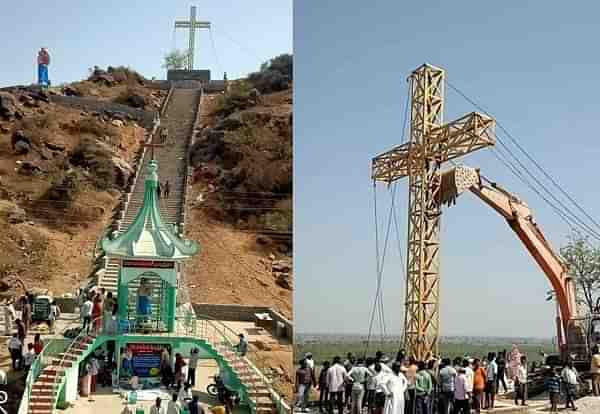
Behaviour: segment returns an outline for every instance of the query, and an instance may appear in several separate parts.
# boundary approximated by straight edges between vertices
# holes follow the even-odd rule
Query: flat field
[[[296,339],[294,355],[296,362],[307,352],[311,352],[318,366],[325,360],[331,361],[335,355],[340,355],[343,359],[348,352],[352,352],[355,356],[374,355],[377,350],[381,350],[392,359],[399,350],[399,338],[386,339],[380,342],[379,338],[372,340],[367,348],[366,338],[357,335],[353,336],[349,335],[336,337],[327,335],[299,335]],[[516,344],[522,354],[526,354],[530,362],[542,360],[541,351],[548,354],[555,353],[555,346],[550,339],[524,338],[496,338],[474,337],[446,337],[441,340],[440,349],[442,356],[453,358],[459,356],[481,357],[486,356],[488,352],[498,352],[504,350],[510,351],[512,344]]]

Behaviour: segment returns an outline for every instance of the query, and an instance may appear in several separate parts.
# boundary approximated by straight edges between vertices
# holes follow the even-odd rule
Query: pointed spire
[[[158,165],[155,160],[151,160],[148,165],[144,188],[144,197],[143,204],[132,223],[125,232],[118,236],[113,240],[106,238],[102,239],[101,244],[103,250],[110,256],[131,257],[161,259],[186,259],[198,253],[200,248],[197,242],[180,238],[176,235],[174,226],[164,224],[161,218],[157,191],[158,183]]]

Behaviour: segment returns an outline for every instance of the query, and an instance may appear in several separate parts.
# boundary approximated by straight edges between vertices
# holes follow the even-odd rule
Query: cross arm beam
[[[190,28],[192,24],[188,21],[175,21],[175,28]],[[210,28],[210,22],[199,21],[195,21],[193,25],[194,28]]]
[[[431,129],[427,135],[425,144],[412,142],[403,144],[373,158],[371,179],[378,181],[382,181],[390,183],[409,175],[409,167],[413,171],[421,171],[424,163],[428,161],[445,162],[495,144],[495,120],[485,115],[473,112],[444,125]]]

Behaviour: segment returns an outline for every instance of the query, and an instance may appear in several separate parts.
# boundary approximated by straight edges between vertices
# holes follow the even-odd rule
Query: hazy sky
[[[370,158],[400,142],[408,74],[425,61],[446,69],[447,79],[487,108],[596,218],[600,212],[597,180],[600,149],[598,131],[600,79],[600,56],[596,51],[600,28],[597,24],[600,5],[585,3],[585,8],[557,2],[480,2],[314,1],[295,2],[295,302],[295,320],[298,332],[365,333],[375,290],[375,252],[372,185],[370,178]],[[501,217],[470,194],[464,194],[456,206],[444,210],[442,241],[441,334],[553,336],[554,332],[554,306],[544,301],[549,282]],[[463,159],[466,165],[482,168],[482,172],[528,202],[548,240],[558,249],[569,230],[543,201],[519,181],[486,150]],[[386,321],[389,332],[400,332],[404,291],[397,244],[392,238],[384,275]],[[445,121],[475,109],[454,92],[447,91]],[[407,188],[405,179],[397,189],[403,255],[406,244]],[[382,183],[378,185],[379,219],[387,216],[390,196]]]
[[[166,78],[165,70],[161,68],[163,56],[174,47],[187,49],[189,32],[179,28],[174,40],[174,20],[189,19],[190,5],[197,5],[197,20],[208,20],[213,24],[212,33],[217,59],[214,54],[208,30],[197,31],[195,63],[197,69],[211,68],[213,79],[222,79],[225,70],[231,80],[258,69],[262,62],[279,54],[292,52],[292,0],[263,0],[258,3],[241,0],[192,2],[177,0],[161,0],[145,1],[139,0],[94,2],[75,0],[64,0],[53,2],[22,0],[3,7],[0,16],[0,37],[2,41],[0,64],[0,86],[32,83],[36,78],[36,54],[40,47],[48,47],[52,58],[49,70],[52,84],[82,79],[87,76],[88,68],[97,65],[101,67],[121,65],[131,66],[147,77]]]

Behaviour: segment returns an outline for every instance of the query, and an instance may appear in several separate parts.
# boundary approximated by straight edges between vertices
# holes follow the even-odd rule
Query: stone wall
[[[199,81],[205,83],[210,82],[210,70],[168,70],[167,75],[167,80],[171,81],[192,80]]]
[[[51,102],[58,105],[80,109],[80,110],[102,112],[104,111],[119,112],[125,113],[130,115],[134,118],[145,128],[152,128],[154,118],[157,112],[143,110],[120,104],[103,101],[91,98],[84,98],[71,96],[51,95],[50,98]]]
[[[285,330],[285,336],[291,340],[293,337],[293,326],[292,322],[285,318],[280,314],[271,308],[264,306],[255,306],[231,304],[229,305],[199,303],[193,304],[194,310],[198,316],[205,316],[216,319],[227,321],[244,321],[251,322],[255,321],[255,313],[268,313],[274,322],[274,328],[277,322],[283,323]]]

